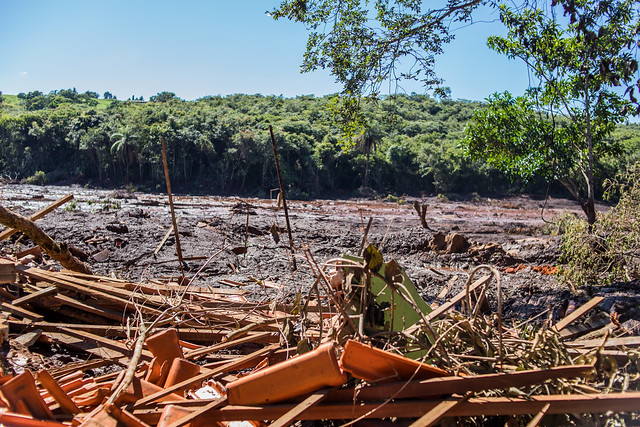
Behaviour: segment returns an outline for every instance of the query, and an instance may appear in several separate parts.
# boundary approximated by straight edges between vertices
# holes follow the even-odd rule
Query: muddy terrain
[[[578,204],[566,199],[550,199],[542,213],[544,200],[524,196],[468,201],[447,201],[430,197],[417,200],[427,206],[426,220],[428,228],[423,227],[413,206],[415,199],[409,198],[393,202],[361,199],[300,201],[292,200],[288,203],[297,269],[294,273],[283,209],[278,209],[277,200],[179,195],[173,196],[184,263],[182,269],[194,285],[227,288],[245,291],[254,300],[291,299],[297,292],[309,289],[315,279],[310,266],[345,254],[358,255],[366,227],[372,217],[366,241],[379,247],[386,261],[394,258],[402,265],[428,303],[433,302],[447,284],[451,284],[450,296],[462,290],[469,271],[481,263],[495,266],[501,271],[505,318],[527,319],[551,307],[557,317],[572,298],[581,303],[592,295],[606,292],[617,295],[615,300],[605,301],[602,306],[606,311],[617,301],[637,307],[634,286],[622,286],[614,290],[598,288],[584,290],[577,296],[558,284],[556,276],[549,274],[558,258],[558,238],[548,231],[554,228],[542,219],[551,220],[566,212],[581,214]],[[9,185],[2,187],[0,195],[2,205],[27,215],[72,192],[75,199],[36,222],[56,240],[66,242],[89,264],[95,273],[138,281],[156,280],[178,281],[182,271],[176,253],[176,241],[173,234],[157,249],[172,225],[167,195],[135,193],[68,187]],[[33,246],[27,238],[17,235],[0,244],[2,253],[15,253]],[[460,241],[460,247],[448,245],[451,240]],[[633,310],[627,317],[640,319]]]

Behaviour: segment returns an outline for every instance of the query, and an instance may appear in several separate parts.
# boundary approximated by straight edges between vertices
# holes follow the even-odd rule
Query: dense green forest
[[[249,95],[212,96],[185,102],[169,92],[160,93],[148,99],[116,100],[107,91],[102,98],[95,92],[78,93],[73,89],[2,96],[0,104],[0,173],[5,180],[22,180],[39,183],[73,182],[102,186],[125,186],[145,190],[163,190],[164,182],[161,155],[161,136],[166,141],[172,184],[179,190],[219,194],[268,195],[270,189],[278,187],[268,127],[273,125],[285,181],[291,197],[302,198],[355,193],[365,187],[382,194],[485,194],[523,191],[543,194],[548,187],[539,177],[526,183],[503,174],[480,161],[468,161],[458,143],[474,110],[484,107],[483,103],[460,100],[437,100],[424,95],[394,95],[363,107],[368,128],[351,141],[345,141],[331,111],[335,101],[333,96],[284,98],[275,96]],[[640,151],[640,124],[620,126],[612,136],[623,148],[618,156],[601,159],[598,168],[599,178],[611,176],[638,159]]]

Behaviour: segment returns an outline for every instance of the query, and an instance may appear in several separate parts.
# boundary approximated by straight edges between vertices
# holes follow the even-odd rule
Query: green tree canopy
[[[473,122],[467,129],[464,144],[473,157],[485,159],[497,167],[525,178],[538,174],[560,181],[580,203],[590,224],[594,224],[596,217],[594,205],[596,181],[595,170],[597,158],[618,153],[622,148],[608,137],[616,126],[637,110],[633,107],[635,86],[638,76],[638,64],[634,54],[640,42],[640,21],[636,1],[628,0],[589,2],[581,0],[561,0],[547,12],[535,7],[515,10],[503,5],[501,9],[501,20],[508,29],[507,37],[491,37],[488,43],[491,48],[511,58],[518,58],[526,64],[533,79],[524,97],[513,98],[507,93],[489,98],[490,108],[475,113]]]

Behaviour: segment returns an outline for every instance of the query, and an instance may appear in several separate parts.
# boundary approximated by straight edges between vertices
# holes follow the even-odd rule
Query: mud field
[[[413,205],[415,199],[407,198],[400,203],[358,199],[342,200],[288,201],[297,268],[293,273],[284,213],[275,200],[178,195],[174,199],[185,273],[195,285],[242,290],[253,300],[290,300],[298,292],[308,290],[315,280],[310,263],[321,265],[328,260],[346,254],[357,255],[362,245],[365,226],[372,219],[367,241],[376,245],[383,253],[385,261],[395,258],[404,268],[428,303],[432,302],[448,283],[452,284],[448,297],[462,290],[469,271],[479,264],[490,264],[501,270],[505,318],[527,319],[550,308],[557,318],[571,298],[580,303],[597,294],[611,296],[600,305],[606,311],[615,303],[639,307],[633,284],[622,284],[615,288],[586,289],[576,296],[540,267],[556,265],[559,238],[550,234],[541,214],[544,201],[524,196],[463,202],[444,201],[433,198],[417,199],[427,206],[427,229],[423,228]],[[0,204],[27,216],[66,194],[73,193],[75,199],[36,222],[57,241],[65,242],[77,251],[97,274],[142,281],[153,279],[177,280],[181,273],[177,259],[175,239],[172,234],[154,256],[156,250],[172,225],[167,195],[107,191],[72,187],[6,185],[0,188]],[[551,199],[544,210],[544,219],[551,220],[565,212],[581,213],[579,206],[571,200]],[[468,244],[452,253],[445,247],[437,249],[434,240],[437,233],[462,235]],[[28,238],[16,236],[0,244],[1,253],[14,253],[33,246]],[[635,307],[628,311],[627,318],[640,319]]]

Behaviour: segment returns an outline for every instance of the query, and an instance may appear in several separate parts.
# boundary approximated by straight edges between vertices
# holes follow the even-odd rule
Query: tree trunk
[[[364,186],[365,188],[369,188],[369,152],[367,152],[366,155],[365,171],[364,182]]]
[[[65,243],[58,244],[47,234],[30,220],[23,216],[0,206],[0,223],[10,228],[16,229],[21,231],[44,250],[50,257],[59,262],[65,268],[74,271],[86,274],[93,274],[90,268],[71,254]]]
[[[585,91],[585,107],[587,126],[585,138],[586,137],[588,149],[588,164],[586,173],[587,191],[586,210],[583,205],[583,209],[585,211],[589,225],[591,226],[596,222],[595,203],[594,159],[593,146],[593,141],[590,116],[590,102],[587,88]]]

